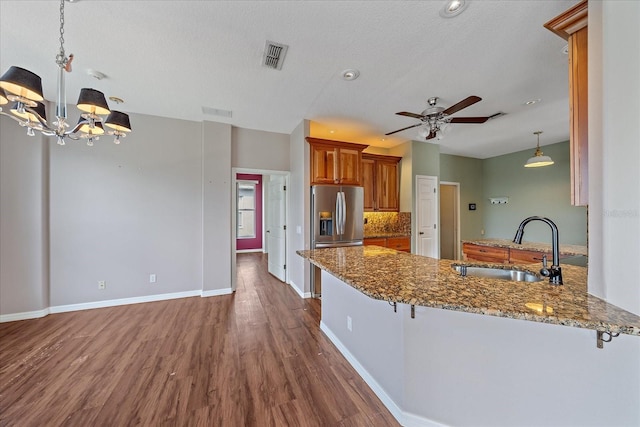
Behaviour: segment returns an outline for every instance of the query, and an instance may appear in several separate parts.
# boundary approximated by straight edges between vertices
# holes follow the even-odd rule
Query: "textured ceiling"
[[[456,18],[444,19],[438,15],[445,1],[128,1],[78,0],[66,4],[65,48],[75,56],[72,73],[67,76],[67,101],[73,105],[81,87],[92,87],[125,100],[118,110],[194,121],[213,120],[241,127],[289,134],[304,118],[312,121],[312,135],[385,147],[418,138],[416,127],[385,138],[384,133],[417,123],[415,119],[394,115],[399,111],[422,112],[429,97],[437,96],[445,108],[472,94],[484,99],[456,115],[461,116],[484,116],[504,111],[507,115],[480,125],[456,124],[440,142],[441,152],[484,158],[535,147],[535,130],[542,130],[541,145],[568,140],[568,107],[567,56],[562,51],[565,41],[543,28],[543,24],[578,1],[470,0],[467,10]],[[55,100],[59,1],[0,0],[0,73],[15,64],[41,75],[46,99]],[[266,39],[289,46],[281,72],[261,66]],[[358,68],[361,77],[354,81],[344,81],[340,75],[346,68]],[[203,107],[233,111],[230,118],[203,113]],[[87,75],[87,69],[95,69],[107,75],[102,81]],[[535,98],[542,101],[527,107],[524,102]]]

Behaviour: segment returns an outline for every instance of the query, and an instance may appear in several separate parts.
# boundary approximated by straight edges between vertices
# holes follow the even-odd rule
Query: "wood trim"
[[[376,160],[382,160],[386,161],[399,163],[402,159],[402,157],[393,156],[385,155],[381,155],[363,152],[362,155],[363,159]]]
[[[551,31],[567,41],[571,35],[588,25],[588,0],[584,0],[571,8],[544,24],[544,27]]]
[[[369,145],[340,141],[323,139],[310,137],[306,137],[305,139],[308,143],[313,144],[321,144],[326,145],[337,146],[359,150],[361,151],[368,147]]]

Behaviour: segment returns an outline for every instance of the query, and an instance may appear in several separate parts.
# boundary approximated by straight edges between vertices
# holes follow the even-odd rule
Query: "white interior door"
[[[268,272],[285,283],[286,279],[286,237],[286,192],[285,194],[286,177],[282,175],[271,175],[267,186],[268,190],[267,227],[266,233],[267,237],[268,257]]]
[[[438,201],[437,186],[437,177],[433,176],[424,176],[416,175],[416,225],[417,229],[416,238],[416,254],[434,258],[439,258],[439,232],[437,228]]]

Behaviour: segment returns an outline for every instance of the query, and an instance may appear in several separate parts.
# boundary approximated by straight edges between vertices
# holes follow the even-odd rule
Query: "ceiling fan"
[[[397,115],[412,117],[421,120],[419,123],[384,134],[391,135],[414,127],[425,126],[425,130],[424,135],[425,139],[431,139],[437,136],[441,136],[443,131],[449,123],[465,123],[480,124],[485,122],[490,119],[505,114],[503,113],[497,113],[491,116],[485,117],[448,117],[451,115],[480,101],[482,98],[475,96],[470,96],[446,109],[436,105],[438,98],[434,97],[428,99],[429,108],[419,114],[408,112],[398,112]]]

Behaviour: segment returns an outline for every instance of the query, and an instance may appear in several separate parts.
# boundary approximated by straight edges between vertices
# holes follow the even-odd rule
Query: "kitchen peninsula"
[[[585,268],[563,264],[564,286],[552,286],[546,281],[528,283],[461,276],[450,267],[457,261],[432,259],[374,246],[301,251],[297,253],[323,270],[322,328],[403,425],[575,425],[586,424],[631,425],[640,420],[638,405],[640,379],[625,375],[625,367],[637,362],[640,356],[631,342],[640,336],[640,316],[625,311],[587,293]],[[598,349],[595,330],[620,336]],[[538,265],[498,265],[504,267],[537,271]],[[606,411],[593,410],[601,405]]]

